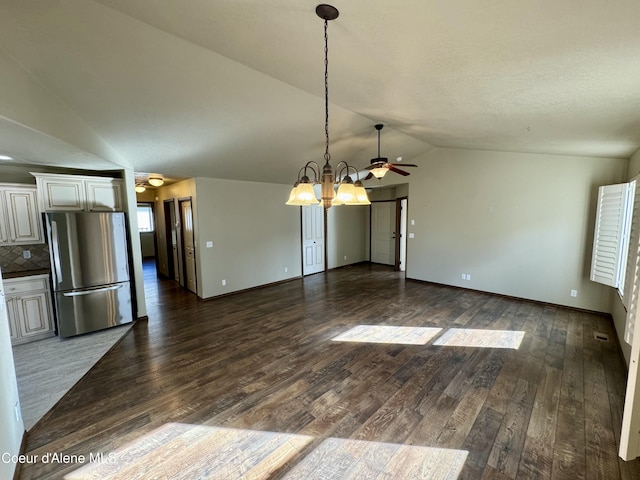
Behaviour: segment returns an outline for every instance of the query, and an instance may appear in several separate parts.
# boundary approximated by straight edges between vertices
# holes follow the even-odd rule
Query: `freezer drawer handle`
[[[115,285],[96,289],[88,290],[71,292],[67,292],[62,295],[66,297],[71,297],[80,296],[103,292],[110,291],[122,288],[122,285]]]

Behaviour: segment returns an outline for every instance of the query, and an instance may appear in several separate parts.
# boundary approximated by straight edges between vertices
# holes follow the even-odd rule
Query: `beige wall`
[[[328,209],[327,222],[327,265],[329,269],[339,267],[364,261],[368,261],[368,248],[369,236],[368,228],[369,206],[336,206]]]
[[[414,233],[415,238],[408,241],[408,262],[407,277],[603,312],[611,312],[612,290],[589,280],[589,271],[598,185],[619,182],[626,174],[627,160],[448,149],[437,149],[416,160],[420,167],[411,171],[408,220],[415,219],[415,226],[409,226],[409,233]],[[461,273],[471,274],[471,281],[461,281]],[[570,296],[571,289],[579,290],[576,299]]]
[[[196,184],[198,193],[196,222],[197,230],[198,285],[198,292],[201,297],[206,298],[301,276],[300,209],[285,205],[291,188],[287,185],[245,182],[197,177]],[[206,241],[213,241],[213,248],[206,248]],[[223,278],[228,285],[222,287]],[[246,189],[252,193],[246,194]]]

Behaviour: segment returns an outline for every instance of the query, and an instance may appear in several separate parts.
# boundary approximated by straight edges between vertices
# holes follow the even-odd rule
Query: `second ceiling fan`
[[[414,164],[408,164],[390,163],[386,157],[380,157],[380,132],[383,128],[383,124],[376,124],[375,127],[378,132],[378,157],[370,160],[370,166],[366,167],[366,170],[370,170],[369,174],[365,177],[365,181],[375,177],[380,179],[389,171],[405,176],[411,175],[410,173],[397,168],[397,166],[408,167],[418,167]]]

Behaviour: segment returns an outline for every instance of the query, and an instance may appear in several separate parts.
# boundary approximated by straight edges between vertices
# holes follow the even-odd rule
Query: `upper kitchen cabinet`
[[[32,173],[35,177],[40,201],[40,207],[42,211],[122,211],[122,195],[123,183],[121,179],[88,176]]]
[[[0,245],[14,245],[35,244],[44,242],[42,226],[39,216],[36,187],[18,184],[0,184]]]
[[[118,179],[98,178],[85,179],[86,205],[86,210],[91,211],[122,211],[122,180]]]

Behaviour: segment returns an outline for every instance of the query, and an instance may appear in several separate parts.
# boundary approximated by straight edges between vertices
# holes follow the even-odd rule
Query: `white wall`
[[[589,280],[589,271],[598,185],[618,182],[626,177],[627,160],[448,149],[435,149],[416,160],[420,167],[411,171],[408,219],[415,219],[415,226],[407,227],[416,237],[408,240],[408,262],[407,277],[585,309],[611,312],[612,290]],[[461,273],[471,274],[471,281],[461,281]],[[576,299],[570,296],[571,289],[579,290]]]
[[[20,448],[25,429],[22,419],[17,422],[14,408],[19,399],[12,349],[10,339],[9,325],[6,315],[6,306],[3,299],[0,299],[1,304],[0,319],[0,479],[13,479],[15,464],[2,462],[2,455],[6,453],[13,455],[19,454]]]
[[[301,276],[300,209],[285,205],[291,186],[204,178],[196,178],[197,201],[195,215],[198,267],[198,295],[206,298]],[[213,248],[206,248],[206,241],[213,241]],[[226,280],[226,286],[222,286],[222,279]]]

